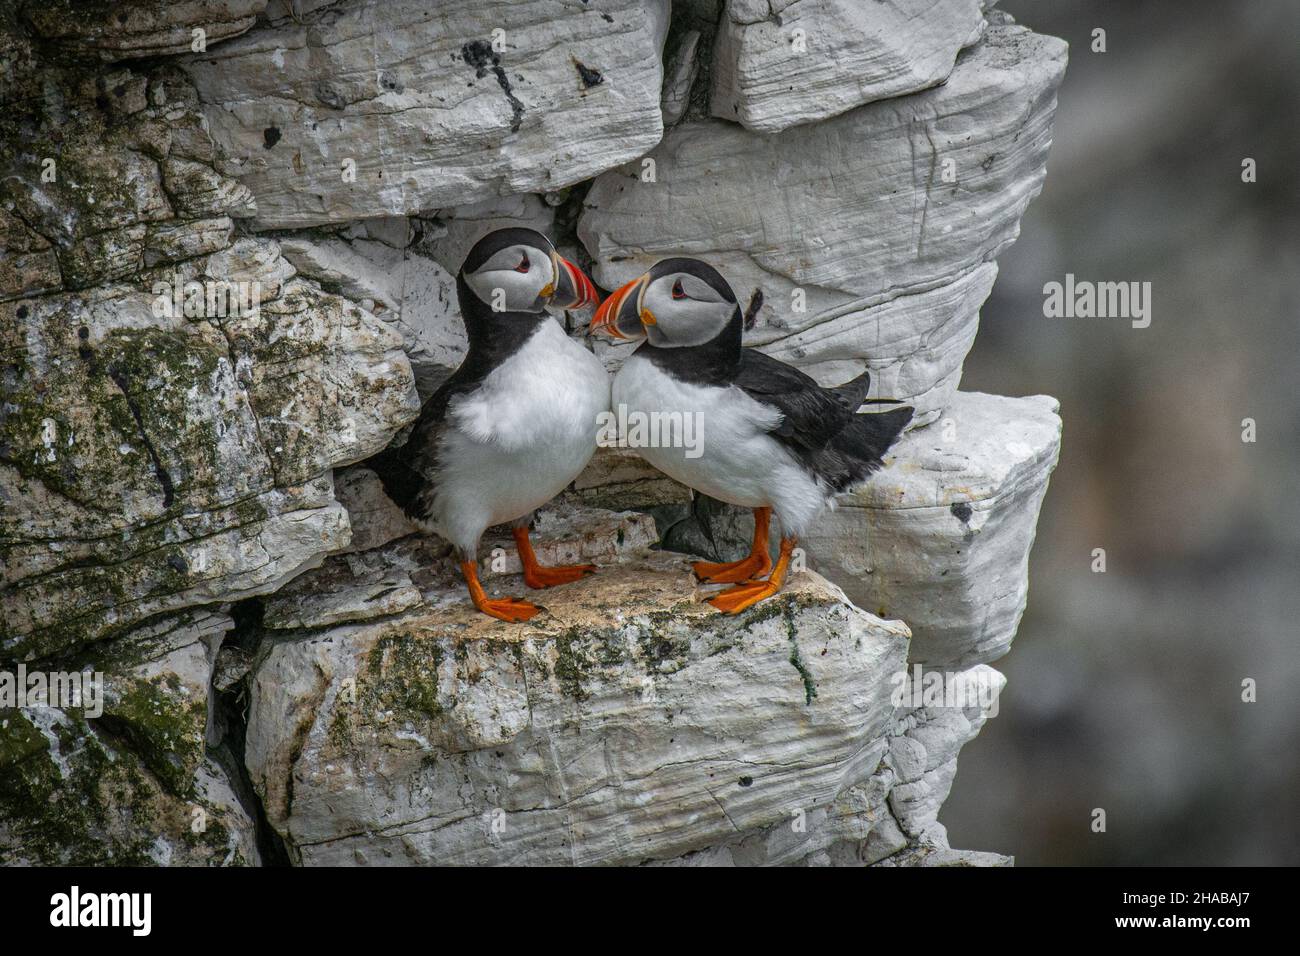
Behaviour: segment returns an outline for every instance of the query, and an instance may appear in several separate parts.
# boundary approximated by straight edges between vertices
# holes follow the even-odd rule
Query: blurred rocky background
[[[1300,673],[1300,486],[1300,372],[1300,205],[1297,46],[1300,6],[1287,0],[1259,0],[1235,5],[1171,2],[1119,4],[1090,0],[1006,0],[999,6],[1033,29],[1069,40],[1072,60],[1061,91],[1046,189],[1030,208],[981,316],[981,332],[966,362],[962,388],[1016,394],[1048,391],[1060,399],[1066,437],[1030,563],[1031,597],[1015,651],[1000,664],[1009,679],[999,716],[962,755],[959,782],[941,814],[955,844],[997,846],[1024,864],[1296,864],[1300,854],[1300,700],[1293,690]],[[1043,285],[1069,273],[1080,279],[1151,281],[1155,306],[1149,329],[1116,319],[1044,318]],[[1094,807],[1107,810],[1107,833],[1090,830]],[[1258,703],[1242,703],[1244,678],[1258,683]],[[1242,161],[1257,161],[1258,182],[1242,183]],[[1257,421],[1258,441],[1241,442],[1244,418]],[[1106,573],[1091,572],[1094,548],[1106,549]],[[1106,30],[1106,53],[1090,52],[1095,28]]]

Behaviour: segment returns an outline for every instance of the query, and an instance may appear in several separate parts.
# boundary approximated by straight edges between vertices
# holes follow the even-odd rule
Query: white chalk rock
[[[789,829],[793,814],[814,818],[850,786],[869,779],[879,768],[895,726],[890,677],[905,666],[907,629],[857,610],[816,574],[796,574],[780,597],[733,618],[697,602],[688,563],[678,556],[649,552],[631,556],[576,584],[531,595],[549,610],[524,626],[503,625],[475,612],[448,570],[424,579],[424,608],[275,643],[253,675],[246,761],[271,820],[301,864],[493,863],[584,864],[667,860],[776,828]],[[520,593],[518,577],[487,577],[490,593]]]
[[[420,397],[427,398],[462,362],[468,346],[457,304],[455,277],[434,260],[414,249],[367,238],[317,240],[294,237],[280,240],[282,254],[303,274],[337,289],[354,302],[370,301],[372,314],[398,334],[415,376]]]
[[[224,281],[261,296],[252,314],[188,317],[174,312],[173,284],[160,297],[119,286],[0,305],[0,349],[12,358],[10,402],[24,413],[1,418],[0,591],[3,595],[0,652],[20,660],[66,651],[161,612],[269,592],[349,541],[348,515],[332,496],[330,469],[374,454],[419,412],[413,377],[397,336],[364,310],[293,275],[272,241],[241,240],[227,250],[183,263],[179,283]]]
[[[917,704],[898,723],[887,760],[896,777],[889,798],[893,818],[908,837],[921,840],[929,839],[938,823],[939,810],[950,791],[957,769],[957,757],[961,747],[976,737],[986,720],[998,714],[998,699],[1006,683],[1004,675],[982,663],[963,671],[929,672],[942,678],[928,681],[924,667],[915,668],[902,691],[906,705]]]
[[[852,607],[839,590],[812,572],[795,573],[782,594],[732,618],[700,602],[715,589],[697,586],[683,556],[643,550],[651,529],[645,517],[560,507],[540,514],[534,536],[543,563],[593,559],[601,568],[593,578],[528,596],[547,610],[526,625],[502,625],[472,610],[449,549],[434,539],[415,534],[369,551],[333,558],[266,601],[266,640],[251,677],[246,758],[251,779],[294,861],[304,865],[480,864],[859,865],[888,861],[995,863],[1003,858],[968,858],[951,850],[936,814],[951,785],[958,751],[995,712],[1003,678],[987,666],[945,675],[938,694],[906,665],[908,630]],[[481,573],[490,595],[522,593],[516,563],[501,564],[488,543]]]
[[[860,490],[842,498],[837,509],[822,515],[802,540],[817,567],[866,610],[906,620],[913,631],[911,660],[936,667],[962,667],[995,660],[1008,651],[1026,603],[1029,559],[1039,510],[1060,451],[1061,427],[1057,402],[1046,395],[1015,399],[960,391],[939,423],[907,433],[889,454],[889,463]]]
[[[661,49],[667,26],[667,0],[614,0],[596,7],[544,0],[504,13],[470,0],[447,0],[432,6],[424,0],[342,0],[316,15],[281,18],[186,61],[185,67],[197,87],[213,138],[227,161],[223,170],[249,186],[257,204],[257,222],[268,227],[297,227],[461,205],[511,193],[538,192],[569,186],[645,152],[661,139]]]
[[[205,751],[210,719],[209,680],[213,655],[233,621],[223,614],[201,610],[155,619],[117,639],[99,644],[69,662],[31,670],[58,674],[63,688],[81,681],[79,705],[52,690],[40,705],[0,710],[0,865],[188,865],[259,865],[253,818],[239,800],[226,768]]]
[[[958,52],[978,39],[984,28],[981,0],[895,0],[867,4],[856,0],[727,0],[715,43],[710,107],[712,114],[764,134],[834,116],[865,103],[923,90],[943,81],[951,71]]]
[[[599,176],[586,198],[578,233],[596,262],[595,279],[613,289],[669,254],[699,256],[719,267],[745,306],[759,293],[763,302],[746,342],[806,367],[823,384],[839,384],[869,364],[874,374],[873,395],[905,399],[916,405],[918,425],[936,418],[957,387],[962,361],[975,333],[978,309],[995,279],[993,258],[1017,236],[1020,215],[1041,187],[1057,90],[1065,65],[1065,43],[1013,26],[996,26],[960,57],[946,84],[929,91],[863,106],[822,122],[764,136],[718,121],[681,123],[651,152],[652,168],[639,162]]]
[[[481,238],[494,230],[515,227],[530,228],[552,237],[556,211],[540,197],[530,193],[493,198],[473,203],[444,208],[420,218],[422,233],[418,245],[421,252],[433,258],[454,278],[472,246]]]

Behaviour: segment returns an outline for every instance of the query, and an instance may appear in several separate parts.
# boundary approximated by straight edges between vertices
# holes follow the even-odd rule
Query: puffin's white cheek
[[[675,300],[655,313],[658,326],[664,339],[676,346],[692,346],[702,344],[712,339],[719,331],[713,316],[713,309],[707,305],[689,300]]]
[[[529,273],[521,273],[514,270],[495,270],[467,277],[467,282],[483,302],[495,312],[530,310],[534,305],[541,287],[538,277],[531,269]]]
[[[641,305],[643,311],[648,310],[654,315],[657,322],[661,316],[670,319],[675,304],[669,296],[665,294],[662,288],[662,282],[656,282],[646,289]]]

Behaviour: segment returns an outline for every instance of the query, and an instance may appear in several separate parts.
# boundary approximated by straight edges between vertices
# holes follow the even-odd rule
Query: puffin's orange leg
[[[476,608],[490,616],[511,623],[526,622],[541,611],[538,607],[528,602],[512,598],[489,599],[479,581],[476,564],[471,561],[464,561],[460,566],[467,583],[470,596]]]
[[[796,542],[794,537],[786,537],[781,540],[780,552],[777,562],[768,580],[741,584],[728,589],[709,599],[709,603],[724,613],[737,614],[766,598],[775,595],[783,585]]]
[[[693,571],[699,579],[712,583],[736,583],[749,581],[767,574],[773,569],[769,549],[769,529],[771,510],[768,506],[754,509],[755,531],[750,555],[740,561],[721,563],[697,562],[693,564]]]
[[[521,561],[525,584],[530,588],[539,589],[573,582],[598,569],[592,564],[543,567],[538,562],[526,527],[513,528],[513,535]]]

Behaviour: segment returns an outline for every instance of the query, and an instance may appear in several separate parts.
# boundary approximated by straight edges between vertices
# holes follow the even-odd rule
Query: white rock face
[[[864,487],[821,518],[803,539],[816,567],[846,590],[855,603],[876,613],[904,618],[912,629],[911,660],[933,667],[964,668],[1004,656],[1013,640],[1027,597],[1029,552],[1033,543],[1038,513],[1060,451],[1061,425],[1055,400],[1045,396],[1015,399],[960,391],[939,422],[906,434],[891,452],[889,463]]]
[[[934,835],[939,811],[950,790],[956,773],[958,751],[977,735],[987,719],[997,714],[997,699],[1006,683],[1004,676],[986,665],[978,665],[965,670],[948,672],[947,699],[936,695],[934,701],[911,709],[896,725],[888,762],[896,778],[889,797],[893,817],[905,834],[915,838]],[[919,693],[924,701],[925,689],[922,679]]]
[[[374,471],[362,467],[346,470],[340,478],[339,499],[348,509],[354,537],[345,554],[327,559],[320,568],[301,575],[264,601],[263,626],[275,630],[315,628],[392,615],[424,604],[424,596],[413,581],[428,579],[430,566],[455,576],[456,569],[449,545],[435,537],[423,538],[385,494]],[[539,561],[546,566],[613,560],[629,554],[639,554],[656,542],[654,523],[646,514],[618,513],[570,505],[551,508],[537,515],[531,532]],[[479,548],[485,574],[518,575],[522,569],[509,529],[493,528],[486,533]],[[393,547],[382,547],[404,538]]]
[[[227,162],[225,170],[253,190],[261,226],[294,227],[413,212],[475,202],[501,195],[563,188],[646,152],[660,139],[661,48],[667,25],[667,0],[616,0],[596,8],[546,0],[515,6],[494,16],[475,0],[447,0],[432,6],[423,0],[343,0],[300,22],[287,17],[185,62],[199,92],[211,133]]]
[[[454,278],[470,249],[483,236],[497,229],[516,227],[531,228],[549,236],[554,236],[555,209],[539,196],[529,194],[497,198],[440,209],[434,215],[421,218],[422,232],[419,248],[439,263]]]
[[[280,850],[256,837],[262,809],[298,864],[1005,865],[1007,857],[951,850],[938,816],[962,747],[996,711],[996,701],[904,695],[918,661],[947,688],[1001,688],[1002,676],[985,665],[1007,651],[1024,604],[1026,558],[1061,432],[1054,402],[958,393],[959,374],[1004,249],[1041,182],[1065,45],[981,14],[979,1],[685,0],[675,12],[667,70],[668,2],[537,0],[486,7],[471,0],[132,0],[117,5],[25,2],[0,12],[0,147],[0,200],[0,665],[91,666],[110,674],[104,722],[48,707],[0,715],[0,863],[254,864]],[[779,596],[734,619],[707,606],[681,551],[747,550],[751,519],[667,480],[626,449],[604,449],[534,527],[542,563],[597,562],[597,577],[529,596],[547,611],[525,626],[506,626],[473,611],[446,543],[417,534],[364,463],[404,429],[465,353],[452,276],[477,238],[507,224],[536,227],[609,289],[669,254],[699,255],[718,265],[759,318],[746,340],[832,384],[873,369],[873,394],[912,401],[917,422],[877,479],[807,536],[811,564]],[[496,528],[482,542],[483,579],[492,594],[524,594],[509,529]],[[217,308],[209,290],[227,282],[258,302],[248,314]],[[25,143],[59,141],[57,178]],[[187,309],[185,282],[206,292]],[[179,287],[181,308],[159,307]]]
[[[362,304],[397,332],[413,369],[421,398],[427,398],[463,361],[468,345],[457,299],[455,276],[471,247],[485,235],[497,229],[522,226],[552,235],[556,210],[540,197],[529,194],[496,199],[439,210],[418,218],[390,217],[350,224],[331,238],[287,237],[279,239],[282,255],[304,274]]]
[[[664,127],[670,127],[680,121],[688,109],[691,90],[699,71],[699,48],[701,33],[697,30],[691,30],[683,34],[672,57],[671,66],[666,73],[661,105]]]
[[[332,496],[329,469],[375,454],[418,410],[413,377],[397,336],[359,307],[295,277],[272,241],[242,240],[226,250],[184,263],[182,280],[259,283],[263,299],[257,313],[210,320],[165,314],[154,296],[121,286],[3,305],[0,346],[15,372],[7,394],[15,408],[45,409],[26,417],[6,415],[3,496],[3,651],[21,659],[71,648],[162,611],[269,592],[349,541],[347,514]]]
[[[359,466],[338,471],[335,476],[335,495],[348,512],[351,529],[351,538],[347,550],[351,552],[371,550],[403,537],[416,533],[417,529],[398,506],[388,497],[377,474],[369,468]]]
[[[480,864],[863,865],[919,853],[933,864],[994,863],[952,853],[936,815],[953,782],[958,751],[996,711],[1003,677],[985,665],[946,675],[948,692],[911,691],[905,626],[861,612],[816,573],[797,573],[781,596],[735,618],[700,603],[710,590],[696,585],[684,557],[646,550],[646,517],[564,509],[540,514],[534,534],[542,562],[595,560],[602,568],[594,578],[531,596],[548,610],[524,627],[503,626],[472,611],[445,546],[418,535],[330,561],[268,600],[264,625],[276,633],[253,672],[247,754],[251,778],[296,862],[307,865]],[[517,565],[483,560],[489,593],[521,593]]]
[[[996,715],[996,700],[1006,680],[994,669],[983,666],[947,675],[952,703],[937,702],[915,706],[905,696],[898,706],[885,753],[873,774],[843,789],[829,804],[796,817],[802,830],[785,821],[727,843],[667,861],[663,865],[700,866],[737,866],[797,864],[813,866],[1006,866],[1014,861],[998,854],[952,850],[944,827],[936,821],[938,810],[951,789],[959,749],[975,737],[988,718]]]
[[[815,575],[798,575],[782,600],[734,619],[692,602],[691,576],[682,557],[643,555],[634,566],[608,568],[598,577],[544,594],[549,613],[522,628],[508,628],[473,612],[445,580],[426,592],[427,610],[332,630],[316,639],[278,642],[254,674],[248,746],[249,769],[275,824],[305,864],[367,863],[631,863],[677,856],[788,821],[793,811],[825,807],[849,783],[868,778],[879,765],[893,721],[888,676],[903,667],[907,628],[857,611]],[[506,578],[495,590],[518,588],[518,579]]]
[[[956,397],[964,360],[976,337],[980,308],[990,292],[997,275],[996,263],[986,262],[931,290],[891,298],[877,306],[831,318],[758,347],[772,356],[802,369],[824,385],[847,383],[866,367],[873,375],[872,395],[906,401],[916,409],[912,428],[935,420]]]
[[[915,403],[918,425],[934,419],[951,398],[976,327],[977,312],[996,275],[991,260],[1016,237],[1020,215],[1041,187],[1056,95],[1065,64],[1065,44],[1014,26],[993,26],[978,45],[962,54],[945,85],[923,93],[864,106],[827,120],[764,137],[719,121],[680,124],[653,153],[656,181],[644,182],[640,163],[601,175],[587,196],[578,234],[596,261],[595,279],[612,289],[670,254],[708,258],[728,278],[743,304],[761,292],[763,304],[747,342],[802,365],[826,385],[839,383],[863,367],[865,355],[877,374],[873,393]]]
[[[769,133],[834,116],[865,103],[922,90],[943,81],[951,71],[958,51],[979,39],[985,25],[980,0],[892,0],[869,3],[846,0],[727,0],[715,43],[710,110],[717,117],[739,123],[756,132]]]
[[[402,347],[415,374],[417,389],[425,399],[463,362],[467,347],[465,333],[456,302],[455,277],[431,258],[415,250],[365,238],[316,240],[288,238],[281,241],[283,255],[303,273],[331,287],[338,287],[342,294],[366,307],[401,337]]]

